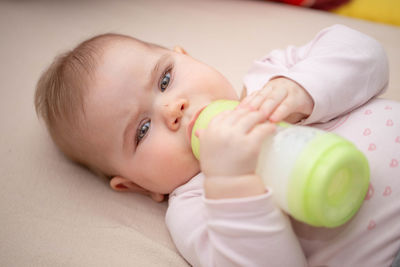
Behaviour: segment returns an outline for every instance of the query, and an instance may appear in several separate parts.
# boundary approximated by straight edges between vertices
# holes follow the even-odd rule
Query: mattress
[[[0,160],[0,266],[188,266],[175,247],[163,222],[167,203],[158,204],[141,195],[113,192],[106,182],[66,159],[56,148],[50,139],[43,124],[37,118],[34,110],[33,99],[35,85],[43,69],[51,62],[55,55],[70,49],[79,42],[96,34],[114,32],[126,34],[171,48],[175,45],[181,45],[194,57],[216,68],[232,82],[239,92],[242,87],[242,78],[254,59],[266,54],[272,49],[303,44],[309,40],[321,29],[330,25],[340,23],[354,28],[372,36],[383,44],[389,57],[391,78],[388,90],[382,97],[400,100],[400,27],[391,26],[337,15],[325,12],[263,1],[230,0],[200,1],[190,0],[82,1],[0,1],[0,60],[1,109]]]

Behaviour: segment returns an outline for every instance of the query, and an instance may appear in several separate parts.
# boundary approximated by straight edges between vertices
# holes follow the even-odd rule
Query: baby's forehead
[[[107,42],[102,44],[101,48],[100,57],[100,62],[99,68],[103,65],[120,65],[122,64],[126,66],[131,65],[139,66],[137,68],[146,68],[146,66],[153,64],[159,57],[166,53],[172,52],[168,49],[151,43],[149,43],[133,38],[117,38],[108,39]]]
[[[115,35],[113,36],[112,36],[103,43],[103,49],[107,49],[114,48],[120,45],[124,45],[128,44],[130,48],[135,48],[139,50],[141,50],[141,52],[147,52],[147,53],[164,51],[168,50],[170,50],[157,44],[152,43],[140,40],[130,36],[120,35]]]
[[[126,82],[127,80],[136,82],[138,86],[146,80],[149,80],[149,75],[154,75],[160,66],[159,62],[163,55],[170,54],[172,51],[166,48],[150,43],[139,40],[132,37],[125,36],[113,35],[99,43],[100,52],[96,60],[96,65],[94,66],[90,83],[90,87],[95,87],[100,84],[103,85],[107,82],[107,84],[120,84]]]
[[[92,88],[103,87],[107,85],[111,88],[117,88],[128,81],[140,86],[151,77],[149,77],[153,72],[152,70],[157,69],[157,64],[161,56],[171,51],[165,48],[149,43],[138,40],[134,38],[122,36],[112,36],[102,42],[98,47],[100,51],[96,66],[93,69],[93,73],[92,78],[89,82],[89,87]]]

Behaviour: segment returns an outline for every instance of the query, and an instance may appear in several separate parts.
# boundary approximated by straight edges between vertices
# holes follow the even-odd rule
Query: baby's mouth
[[[190,143],[191,142],[192,134],[192,130],[197,119],[201,112],[206,106],[205,106],[201,108],[195,113],[194,114],[190,121],[188,125],[187,132],[189,139]]]

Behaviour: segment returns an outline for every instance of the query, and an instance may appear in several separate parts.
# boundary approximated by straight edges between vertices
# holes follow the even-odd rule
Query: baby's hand
[[[261,144],[265,137],[274,131],[274,125],[266,121],[266,116],[261,112],[239,107],[234,110],[223,112],[214,118],[209,124],[207,129],[198,131],[196,134],[199,138],[200,144],[200,162],[202,171],[206,177],[228,177],[250,175],[254,175],[257,163],[257,159],[261,148]]]
[[[314,102],[310,95],[306,91],[305,89],[295,82],[290,79],[283,77],[279,77],[269,81],[261,90],[253,92],[253,93],[243,99],[240,104],[241,107],[249,107],[250,109],[259,110],[265,114],[269,119],[270,121],[277,122],[284,120],[291,123],[296,123],[310,115],[314,106]]]

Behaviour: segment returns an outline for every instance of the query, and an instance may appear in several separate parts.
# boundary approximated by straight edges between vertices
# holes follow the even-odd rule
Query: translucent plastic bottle
[[[314,226],[335,227],[343,224],[353,217],[362,204],[369,186],[369,167],[365,156],[352,143],[337,135],[310,127],[292,125],[285,123],[278,123],[276,132],[264,140],[258,160],[257,172],[262,178],[265,184],[272,190],[275,201],[283,210],[298,220]],[[194,125],[192,132],[192,149],[195,156],[199,159],[199,140],[194,134],[197,129],[205,128],[214,116],[227,109],[234,109],[237,105],[238,101],[219,100],[210,104],[201,112]]]

